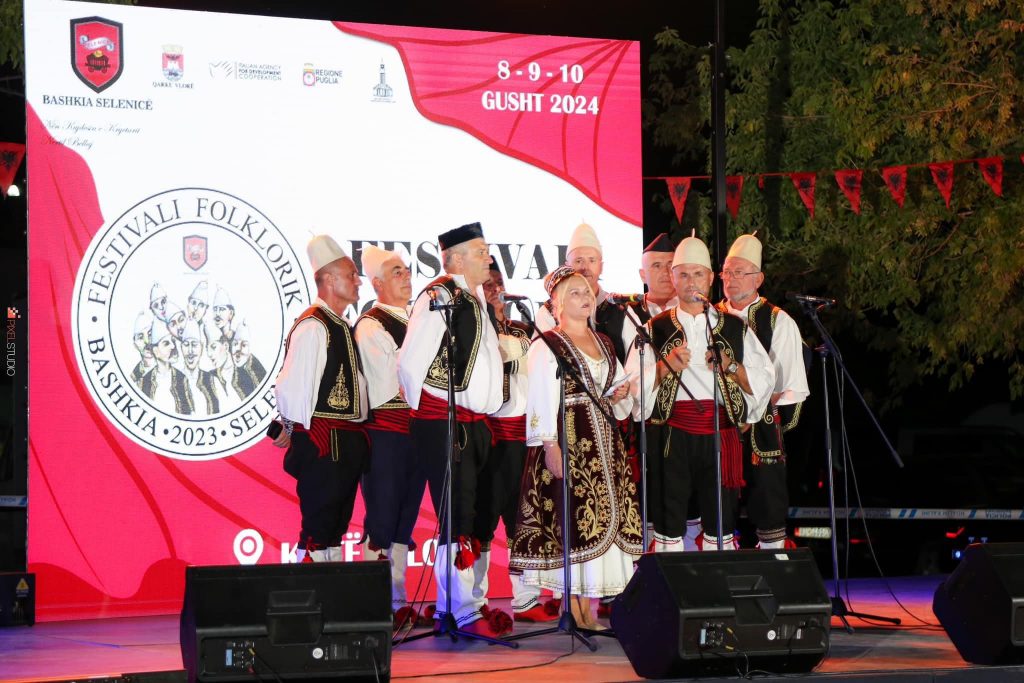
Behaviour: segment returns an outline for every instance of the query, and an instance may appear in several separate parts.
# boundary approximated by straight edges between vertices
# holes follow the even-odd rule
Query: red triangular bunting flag
[[[12,183],[24,156],[25,146],[19,143],[0,142],[0,191],[6,198],[9,187]]]
[[[977,163],[983,177],[997,196],[1001,197],[1003,193],[1002,189],[1003,171],[1003,159],[999,157],[978,159]]]
[[[727,176],[726,181],[726,200],[727,208],[733,220],[736,220],[737,215],[740,202],[742,188],[744,183],[744,176]]]
[[[944,199],[946,207],[949,208],[953,183],[953,162],[941,162],[939,163],[933,163],[928,165],[937,188]]]
[[[692,178],[688,177],[676,177],[672,178],[666,178],[669,194],[676,213],[677,221],[681,224],[687,198],[690,189]]]
[[[813,172],[803,172],[801,173],[789,173],[791,179],[812,219],[814,218],[815,208],[815,192],[816,174]]]
[[[894,200],[901,209],[904,205],[906,187],[907,165],[900,166],[886,167],[882,169],[882,176]]]
[[[835,178],[839,187],[850,202],[852,210],[858,215],[861,213],[860,208],[862,178],[863,172],[860,170],[839,170],[835,172]]]

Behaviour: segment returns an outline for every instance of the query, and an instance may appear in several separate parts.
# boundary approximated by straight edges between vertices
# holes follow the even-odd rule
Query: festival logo
[[[117,81],[123,70],[123,28],[121,23],[99,17],[78,18],[70,21],[72,68],[79,79],[97,93],[101,92]]]
[[[184,58],[182,46],[170,45],[164,45],[162,55],[162,70],[166,79],[173,82],[181,80],[184,73]]]
[[[310,296],[300,261],[280,230],[261,211],[244,200],[213,189],[187,188],[170,190],[143,200],[96,232],[77,274],[72,314],[73,336],[80,372],[94,400],[115,427],[137,443],[157,453],[178,459],[213,459],[236,453],[260,439],[276,411],[272,384],[283,357],[283,341],[292,321],[309,305]],[[166,258],[173,252],[182,253],[182,260]]]

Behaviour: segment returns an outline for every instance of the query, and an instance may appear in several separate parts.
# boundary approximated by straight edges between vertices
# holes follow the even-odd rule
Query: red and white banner
[[[316,294],[304,247],[312,233],[330,233],[361,264],[361,251],[368,243],[398,251],[412,268],[415,292],[442,271],[435,235],[467,222],[480,221],[510,291],[543,301],[542,277],[562,261],[572,229],[583,220],[594,226],[607,254],[636,254],[606,261],[604,279],[608,290],[635,291],[642,242],[639,48],[636,42],[378,26],[40,0],[26,5],[26,64],[30,197],[30,304],[29,569],[37,573],[39,619],[175,612],[180,606],[185,565],[293,562],[299,519],[293,480],[281,468],[282,454],[263,435],[275,412],[273,386],[287,329]],[[148,329],[158,319],[173,331],[195,324],[207,342],[176,357],[183,368],[217,374],[229,390],[218,400],[184,404],[146,379]],[[411,567],[429,567],[435,521],[424,497]],[[492,559],[492,594],[508,594],[501,540]],[[359,501],[344,548],[347,559],[357,559],[363,511]],[[371,305],[374,292],[364,279],[359,310]]]

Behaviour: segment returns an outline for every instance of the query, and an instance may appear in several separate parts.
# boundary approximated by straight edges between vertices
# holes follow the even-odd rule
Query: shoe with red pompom
[[[610,601],[608,602],[599,602],[597,610],[597,618],[606,619],[610,618],[612,611],[612,604],[614,604]]]
[[[559,620],[559,614],[556,607],[553,611],[550,607],[551,603],[549,602],[543,604],[539,603],[527,610],[520,612],[514,612],[514,620],[528,622],[549,622]]]

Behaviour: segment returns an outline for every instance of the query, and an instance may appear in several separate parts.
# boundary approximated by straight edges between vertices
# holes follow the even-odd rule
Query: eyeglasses
[[[724,279],[727,278],[734,279],[738,279],[746,276],[751,275],[759,274],[760,271],[749,272],[735,271],[731,271],[727,270],[719,272],[719,276]]]

